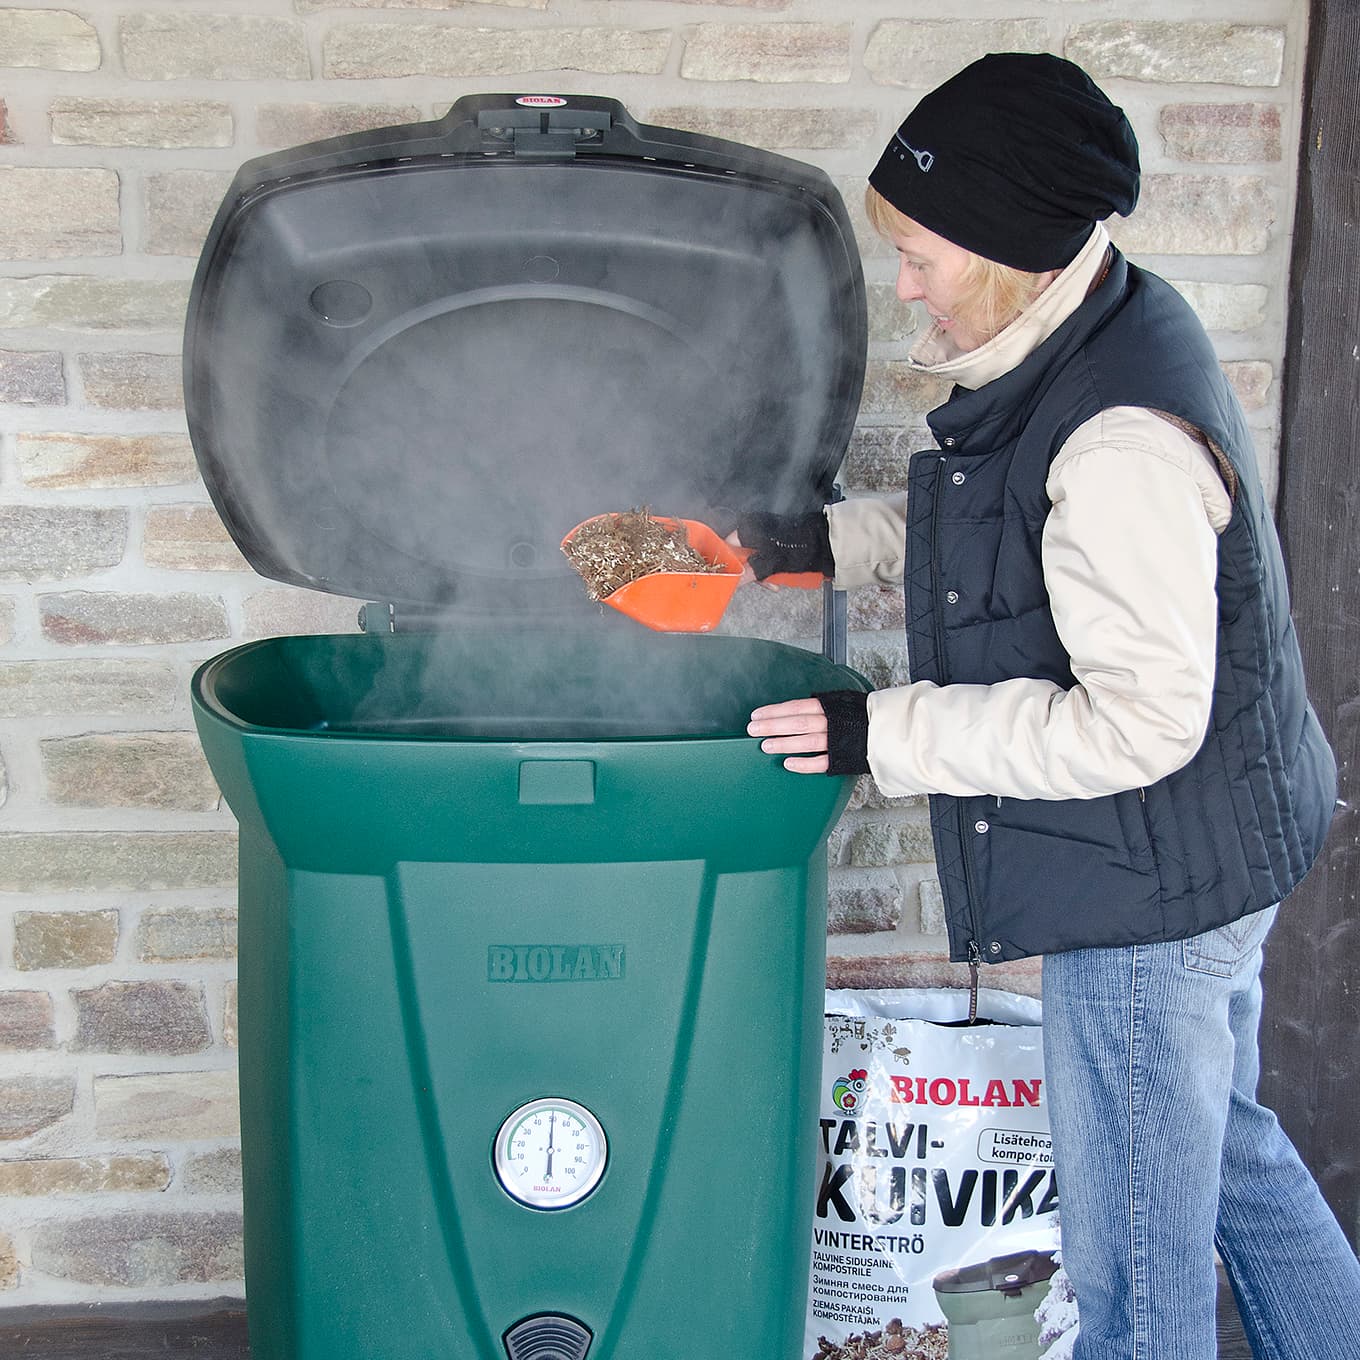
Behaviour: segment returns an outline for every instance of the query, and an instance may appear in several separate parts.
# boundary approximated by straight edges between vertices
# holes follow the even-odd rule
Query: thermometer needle
[[[553,1111],[550,1115],[549,1128],[549,1137],[547,1147],[547,1164],[544,1178],[551,1181],[552,1171],[555,1115]]]

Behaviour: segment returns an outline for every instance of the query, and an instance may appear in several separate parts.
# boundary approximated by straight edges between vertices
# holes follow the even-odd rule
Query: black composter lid
[[[707,520],[715,507],[793,512],[822,506],[850,436],[863,381],[866,335],[863,277],[844,204],[818,169],[742,145],[634,123],[620,103],[602,98],[498,95],[461,98],[442,120],[331,139],[253,160],[238,172],[204,247],[189,304],[185,352],[186,412],[200,468],[217,510],[252,566],[265,576],[339,594],[460,611],[537,612],[587,604],[581,584],[558,550],[562,535],[588,515],[646,505],[659,512]]]
[[[937,1273],[933,1278],[933,1289],[940,1294],[957,1294],[996,1291],[1015,1298],[1028,1286],[1048,1281],[1057,1272],[1057,1264],[1052,1253],[1030,1249],[959,1267],[951,1267]]]

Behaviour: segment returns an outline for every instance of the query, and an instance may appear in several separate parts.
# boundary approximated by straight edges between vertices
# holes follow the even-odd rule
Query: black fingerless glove
[[[867,750],[869,722],[867,712],[867,694],[856,689],[813,694],[822,705],[828,724],[827,738],[829,764],[828,773],[834,775],[856,775],[869,773]]]
[[[749,566],[759,581],[781,572],[817,572],[827,577],[835,574],[827,518],[821,511],[797,515],[782,515],[759,512],[742,515],[737,526],[741,545],[751,551]]]

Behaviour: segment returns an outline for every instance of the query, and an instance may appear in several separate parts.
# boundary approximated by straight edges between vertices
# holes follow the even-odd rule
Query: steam
[[[378,637],[354,634],[336,638],[276,639],[228,664],[250,669],[246,684],[218,681],[242,720],[266,727],[401,737],[423,736],[519,741],[742,737],[753,706],[845,685],[844,672],[819,654],[746,639],[649,634],[620,620],[620,626],[565,628],[545,637],[514,627]]]

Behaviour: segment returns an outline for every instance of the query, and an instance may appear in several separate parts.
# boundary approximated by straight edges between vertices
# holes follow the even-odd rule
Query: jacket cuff
[[[820,702],[827,717],[828,729],[827,735],[829,764],[828,773],[834,775],[857,775],[870,773],[867,752],[869,725],[866,693],[854,690],[817,693],[812,696]]]
[[[751,551],[749,564],[758,581],[781,572],[816,572],[828,577],[834,573],[834,559],[831,549],[829,526],[824,512],[818,511],[799,515],[781,515],[765,513],[749,513],[742,516],[737,527],[740,543]]]

